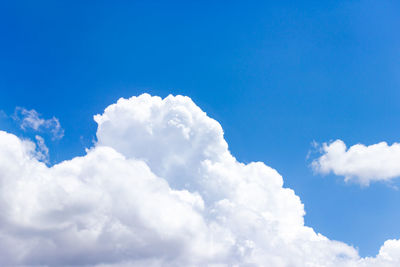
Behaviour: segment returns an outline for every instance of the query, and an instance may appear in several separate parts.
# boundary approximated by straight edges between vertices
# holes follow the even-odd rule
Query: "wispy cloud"
[[[45,143],[45,142],[44,138],[38,135],[35,136],[37,146],[36,153],[36,155],[37,159],[45,162],[48,163],[49,159],[49,150]]]
[[[6,113],[2,110],[0,110],[0,119],[3,118],[7,118],[8,117]]]
[[[64,131],[60,124],[59,120],[55,117],[49,119],[45,119],[41,117],[39,113],[35,109],[29,110],[21,107],[17,107],[12,117],[16,121],[18,122],[22,130],[32,129],[35,131],[44,132],[49,131],[52,135],[52,140],[61,139],[64,135]]]

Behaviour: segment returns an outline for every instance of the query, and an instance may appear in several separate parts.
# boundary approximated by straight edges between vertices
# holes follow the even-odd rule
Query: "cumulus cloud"
[[[360,144],[354,145],[349,148],[347,148],[345,143],[339,139],[329,144],[325,143],[322,146],[321,150],[323,154],[317,159],[313,161],[312,166],[315,171],[322,174],[327,174],[332,173],[345,177],[345,181],[353,181],[361,184],[362,185],[368,185],[372,182],[377,181],[387,181],[400,176],[400,144],[396,143],[389,145],[385,142],[367,146]]]
[[[38,112],[34,109],[30,110],[20,107],[16,107],[13,117],[20,125],[21,129],[25,130],[30,128],[36,131],[50,131],[53,139],[61,139],[64,135],[64,131],[60,124],[59,120],[54,117],[50,119],[46,119],[42,118]]]
[[[98,142],[84,155],[49,167],[38,160],[37,148],[32,142],[20,139],[13,135],[0,130],[0,266],[25,265],[34,266],[261,266],[397,266],[400,262],[400,242],[396,240],[386,241],[376,258],[360,258],[355,248],[341,242],[331,240],[304,225],[304,206],[291,188],[283,188],[283,180],[277,171],[260,162],[245,164],[239,162],[230,154],[220,124],[209,117],[187,97],[171,96],[163,99],[145,94],[138,97],[123,99],[105,109],[104,113],[96,116]]]

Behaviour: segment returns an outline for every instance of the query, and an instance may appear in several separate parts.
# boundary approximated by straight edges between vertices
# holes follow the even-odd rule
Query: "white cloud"
[[[109,106],[102,115],[96,115],[98,142],[86,155],[48,167],[38,160],[33,143],[22,140],[11,134],[0,131],[0,266],[24,265],[53,266],[60,265],[97,266],[396,266],[400,263],[399,240],[387,241],[376,258],[360,258],[354,248],[341,242],[329,240],[309,227],[304,226],[304,208],[298,196],[290,189],[283,187],[283,179],[275,170],[260,162],[245,164],[239,162],[229,153],[221,126],[202,111],[189,98],[180,96],[163,99],[146,95],[119,100],[117,104]]]
[[[45,162],[48,162],[49,158],[49,150],[45,143],[44,139],[41,136],[37,135],[35,137],[37,145],[37,154],[36,158]]]
[[[385,141],[374,145],[367,146],[360,144],[354,145],[347,149],[347,148],[344,142],[340,140],[337,140],[329,144],[325,143],[322,146],[321,150],[324,155],[313,161],[312,166],[315,171],[322,174],[326,174],[333,172],[334,174],[344,176],[346,181],[353,181],[361,184],[362,185],[369,185],[370,182],[379,181],[385,181],[400,177],[400,144],[396,143],[389,146]]]
[[[25,130],[30,128],[36,131],[49,131],[52,135],[53,139],[61,139],[64,135],[64,131],[62,128],[58,119],[54,117],[50,119],[45,119],[41,118],[39,113],[33,109],[32,110],[28,110],[24,108],[18,107],[15,110],[13,117],[15,121],[19,121],[21,129]]]

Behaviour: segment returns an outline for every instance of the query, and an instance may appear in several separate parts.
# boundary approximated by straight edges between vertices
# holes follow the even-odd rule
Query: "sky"
[[[111,140],[129,138],[129,134],[118,136],[119,128],[115,128],[113,134],[100,128],[101,124],[92,118],[122,97],[126,99],[146,93],[164,98],[171,94],[187,96],[202,110],[221,125],[231,154],[241,163],[262,162],[275,169],[283,176],[284,187],[293,189],[304,205],[306,225],[330,239],[341,241],[356,248],[361,257],[375,257],[385,240],[400,238],[400,229],[396,223],[400,218],[398,181],[400,161],[399,147],[400,115],[400,35],[396,33],[400,25],[400,3],[396,1],[364,1],[219,1],[113,1],[13,1],[0,3],[0,129],[24,139],[30,139],[38,146],[36,158],[50,166],[87,154],[86,149],[103,145],[112,147],[127,157],[139,157]],[[156,176],[176,177],[156,164],[161,160],[143,152],[148,159],[150,168]]]

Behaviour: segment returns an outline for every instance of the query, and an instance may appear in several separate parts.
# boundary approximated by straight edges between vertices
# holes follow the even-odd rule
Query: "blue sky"
[[[368,145],[384,141],[390,144],[399,141],[400,123],[400,47],[400,16],[400,3],[396,1],[281,1],[274,3],[263,1],[230,2],[130,1],[116,3],[109,1],[11,1],[0,5],[0,109],[10,116],[17,106],[36,110],[46,118],[57,117],[65,131],[65,136],[60,140],[46,139],[52,164],[84,154],[84,148],[92,146],[97,126],[92,117],[119,98],[148,93],[164,97],[170,94],[189,95],[208,115],[221,123],[232,154],[242,162],[261,161],[274,168],[284,177],[285,185],[295,190],[305,205],[307,224],[331,239],[340,240],[359,248],[360,256],[374,256],[385,240],[400,237],[400,229],[396,223],[400,218],[398,182],[372,184],[366,187],[344,182],[342,177],[314,175],[307,155],[312,148],[311,143],[341,139],[349,145],[360,143]],[[0,120],[0,129],[31,138],[35,133],[21,131],[13,121],[3,116]]]

